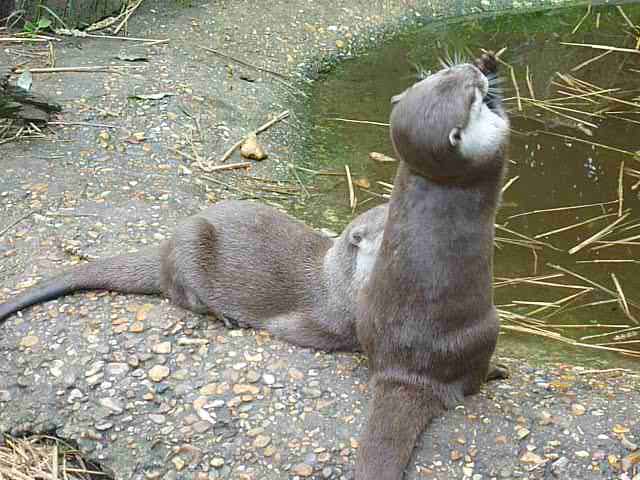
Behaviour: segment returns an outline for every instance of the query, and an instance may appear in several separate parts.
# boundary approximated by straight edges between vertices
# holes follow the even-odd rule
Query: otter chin
[[[509,121],[496,96],[490,90],[490,80],[476,65],[462,64],[443,69],[412,86],[392,99],[391,130],[391,140],[396,151],[408,167],[421,176],[451,183],[459,183],[475,177],[479,171],[489,168],[500,170],[502,165],[500,152],[508,141]]]
[[[362,288],[357,301],[356,326],[358,338],[370,364],[372,398],[357,460],[356,475],[357,480],[396,480],[402,477],[418,437],[435,415],[462,402],[465,395],[476,393],[488,376],[490,361],[497,341],[499,322],[493,302],[492,281],[494,226],[506,164],[509,123],[492,83],[497,64],[493,55],[487,54],[475,63],[447,67],[417,83],[392,99],[390,135],[399,163],[380,247],[367,284]]]

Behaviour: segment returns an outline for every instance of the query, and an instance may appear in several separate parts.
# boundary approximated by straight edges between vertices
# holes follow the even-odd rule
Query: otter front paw
[[[509,378],[509,371],[508,367],[502,364],[491,364],[486,377],[486,382],[497,380],[503,380]]]

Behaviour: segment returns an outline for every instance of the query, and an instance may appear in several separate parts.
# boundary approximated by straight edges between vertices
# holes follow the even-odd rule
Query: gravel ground
[[[197,211],[209,202],[238,194],[231,173],[210,174],[229,187],[205,179],[190,157],[219,159],[231,144],[284,109],[294,114],[259,137],[271,156],[251,170],[257,176],[281,177],[304,131],[304,101],[300,87],[326,69],[336,57],[349,55],[384,38],[398,28],[435,15],[509,7],[510,2],[433,2],[353,0],[340,5],[330,1],[233,0],[196,2],[192,8],[176,9],[172,2],[150,1],[130,20],[129,35],[171,40],[145,48],[120,41],[74,39],[55,44],[57,66],[130,65],[125,73],[36,75],[34,88],[57,97],[66,108],[61,121],[111,125],[119,128],[64,126],[43,137],[1,145],[0,212],[0,233],[0,300],[83,259],[119,253],[159,241],[170,233],[177,220]],[[84,451],[123,479],[161,478],[212,479],[353,478],[352,469],[367,402],[367,362],[359,355],[322,353],[293,347],[256,331],[230,331],[209,319],[186,312],[156,298],[95,292],[41,305],[7,321],[0,330],[0,432],[51,431],[78,441]],[[534,367],[522,359],[501,357],[512,373],[511,379],[485,386],[482,392],[435,421],[424,437],[408,470],[408,478],[533,479],[639,478],[638,377],[626,371],[592,372],[560,363]],[[0,64],[16,64],[41,48],[2,45]],[[284,76],[229,62],[202,49],[203,45]],[[172,93],[161,100],[131,100],[130,95]],[[148,63],[128,63],[116,56],[146,56]],[[519,7],[542,2],[516,2]]]

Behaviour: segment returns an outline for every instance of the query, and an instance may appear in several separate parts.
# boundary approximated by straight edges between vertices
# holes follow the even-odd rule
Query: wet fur
[[[370,362],[372,398],[369,415],[361,440],[356,469],[356,480],[397,480],[402,477],[418,436],[435,415],[462,402],[464,395],[476,393],[487,376],[498,333],[499,326],[492,296],[492,274],[494,223],[505,166],[508,120],[498,104],[491,113],[481,103],[488,84],[481,71],[470,65],[448,67],[418,83],[393,100],[394,106],[391,117],[391,138],[400,161],[381,245],[370,279],[360,293],[357,317],[357,335]]]
[[[358,346],[355,330],[355,301],[363,276],[367,276],[374,262],[386,218],[386,207],[382,206],[369,210],[355,219],[338,238],[332,239],[313,230],[297,220],[271,207],[249,201],[224,201],[182,221],[176,229],[173,237],[156,248],[88,263],[43,283],[0,306],[0,321],[23,308],[81,290],[104,289],[129,293],[162,294],[181,307],[200,313],[212,314],[229,324],[265,329],[296,345],[326,350],[357,350]]]

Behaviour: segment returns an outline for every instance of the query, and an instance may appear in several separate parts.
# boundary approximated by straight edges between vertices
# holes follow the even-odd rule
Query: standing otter
[[[492,296],[492,276],[494,223],[505,167],[505,152],[508,141],[509,123],[498,98],[490,94],[488,76],[495,75],[496,63],[493,55],[485,55],[476,65],[466,64],[448,67],[417,83],[392,100],[391,139],[400,160],[380,249],[368,282],[362,289],[357,304],[357,336],[370,361],[372,398],[357,460],[356,475],[357,480],[399,480],[402,476],[418,436],[441,409],[458,405],[465,395],[475,393],[487,376],[498,333],[499,324]]]
[[[280,211],[258,203],[245,201],[223,201],[189,218],[178,225],[173,238],[156,247],[137,253],[127,254],[84,264],[48,281],[0,306],[0,321],[23,308],[81,290],[102,289],[128,293],[163,294],[176,304],[198,313],[210,313],[223,320],[227,326],[236,325],[265,329],[296,345],[326,350],[357,350],[358,346],[355,330],[355,297],[373,265],[379,246],[386,217],[386,206],[380,206],[363,213],[349,224],[336,240],[319,233]]]

